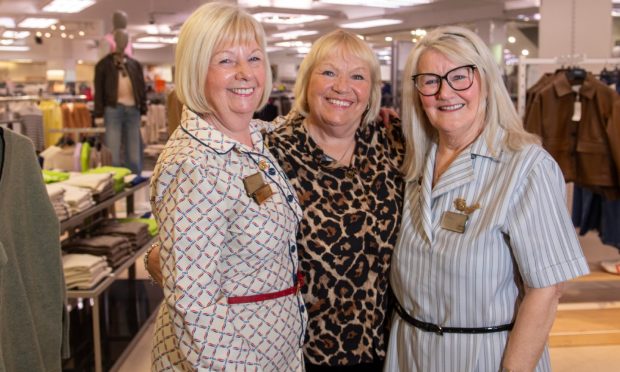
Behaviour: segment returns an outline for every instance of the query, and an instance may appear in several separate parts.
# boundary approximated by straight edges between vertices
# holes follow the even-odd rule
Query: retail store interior
[[[63,252],[84,254],[70,241],[97,224],[112,230],[114,225],[103,220],[137,217],[152,221],[148,180],[169,136],[167,116],[169,94],[174,88],[174,57],[179,31],[187,17],[206,1],[128,0],[0,0],[0,127],[31,137],[37,154],[48,162],[49,146],[62,147],[83,140],[98,149],[106,137],[102,119],[95,118],[96,64],[117,48],[114,32],[120,25],[114,14],[124,14],[120,26],[130,38],[124,52],[142,65],[147,106],[140,118],[142,144],[138,160],[131,158],[124,164],[128,171],[109,176],[110,185],[97,184],[93,193],[100,196],[86,203],[82,194],[72,196],[74,204],[53,204],[60,223]],[[616,0],[359,0],[232,0],[260,21],[267,35],[267,47],[274,83],[270,101],[279,115],[286,115],[295,99],[293,89],[299,65],[315,39],[339,27],[355,32],[372,47],[381,63],[383,105],[400,112],[402,84],[411,83],[402,74],[407,55],[427,32],[440,25],[461,25],[473,30],[487,43],[503,73],[504,81],[519,113],[524,117],[528,109],[528,90],[547,73],[560,69],[584,69],[602,79],[607,75],[611,88],[620,92],[620,1]],[[113,265],[99,276],[69,287],[67,293],[70,318],[70,356],[63,361],[64,371],[150,371],[150,350],[156,311],[163,296],[160,288],[149,281],[141,259],[155,237],[146,234],[146,226],[133,239],[134,246],[116,257]],[[620,371],[620,245],[603,244],[600,231],[588,225],[590,231],[578,236],[592,273],[567,283],[549,339],[552,368],[555,372]],[[46,179],[58,177],[53,171],[73,166],[73,146],[68,165],[54,153],[46,168]],[[575,185],[567,183],[567,207],[573,212]],[[620,220],[616,220],[611,230],[620,231]],[[47,190],[51,198],[60,192],[53,188]],[[579,233],[584,221],[575,226]],[[70,187],[82,186],[75,180]],[[127,156],[128,148],[118,153]]]

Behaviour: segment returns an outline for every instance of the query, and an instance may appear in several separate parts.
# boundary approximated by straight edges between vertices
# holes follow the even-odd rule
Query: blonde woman
[[[490,51],[476,34],[462,27],[443,27],[430,32],[412,51],[406,64],[403,94],[403,128],[406,137],[407,152],[403,169],[407,183],[400,235],[392,261],[390,281],[396,300],[396,313],[392,326],[385,370],[434,372],[463,371],[550,371],[546,342],[562,291],[562,283],[589,271],[565,205],[565,185],[561,171],[551,156],[540,147],[538,138],[525,132],[509,97]]]
[[[259,22],[236,6],[208,2],[190,16],[181,29],[176,55],[176,94],[184,106],[180,125],[173,133],[156,165],[151,185],[152,209],[160,227],[159,238],[164,297],[157,319],[152,352],[152,371],[232,371],[241,370],[264,371],[303,371],[302,346],[306,325],[306,312],[299,290],[301,285],[297,255],[293,252],[301,211],[296,195],[279,165],[265,147],[257,123],[251,119],[254,112],[266,102],[271,89],[271,76],[265,46],[265,36]]]

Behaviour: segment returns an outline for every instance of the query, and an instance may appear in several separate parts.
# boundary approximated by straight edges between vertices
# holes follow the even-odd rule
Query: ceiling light
[[[81,30],[78,32],[79,37],[80,36],[84,36],[85,34],[85,32]]]
[[[286,39],[285,40],[291,39],[295,39],[302,36],[308,36],[318,34],[318,31],[312,30],[296,30],[294,31],[290,31],[281,33],[277,33],[270,35],[273,37]]]
[[[2,37],[16,39],[22,39],[27,37],[31,34],[30,33],[29,31],[14,31],[8,30],[3,32]]]
[[[79,65],[83,64],[83,60],[79,59],[78,61],[77,59],[77,64]]]
[[[0,45],[0,51],[10,51],[19,52],[24,51],[28,51],[31,49],[27,46],[23,46],[5,45]]]
[[[68,35],[69,39],[74,39],[74,35],[72,34],[70,34]]]
[[[516,38],[513,36],[509,36],[508,38],[508,42],[512,44],[514,44],[516,42]]]
[[[165,24],[161,24],[159,25],[148,25],[146,28],[146,32],[149,34],[169,34],[172,32],[170,26]]]
[[[404,7],[417,5],[426,4],[430,3],[430,0],[320,0],[320,2],[324,3],[344,5],[365,6],[371,7],[394,8]]]
[[[392,37],[388,36],[386,38],[385,36],[385,40],[386,42],[390,42],[394,39]]]
[[[346,28],[359,29],[377,27],[381,26],[385,26],[399,24],[403,22],[402,20],[390,19],[373,19],[375,20],[362,21],[358,22],[346,23],[340,25],[341,27]]]
[[[136,42],[143,43],[159,43],[172,44],[176,44],[178,41],[178,37],[175,36],[173,37],[149,36],[144,36],[136,39]]]
[[[53,0],[41,9],[45,12],[64,13],[76,13],[80,12],[86,8],[91,6],[95,4],[95,0]]]
[[[329,17],[325,15],[295,14],[283,13],[264,12],[253,14],[254,18],[263,23],[269,24],[294,25],[313,22],[327,19]]]
[[[18,27],[23,28],[47,28],[51,26],[58,22],[58,19],[46,18],[26,18],[18,24]]]
[[[524,48],[521,52],[522,55],[524,56],[528,56],[529,54],[529,50],[525,49]]]
[[[358,34],[356,35],[359,39],[364,40],[365,40],[365,37],[362,35]]]
[[[60,38],[66,38],[67,36],[67,34],[63,32],[63,34],[62,32],[60,36],[62,37]]]
[[[14,19],[7,17],[0,17],[0,27],[9,28],[15,28],[15,23]]]
[[[10,39],[0,39],[0,45],[10,45],[14,43],[14,40]]]
[[[34,34],[38,37],[41,37],[43,35],[41,31],[38,31]]]
[[[298,47],[311,47],[313,43],[308,42],[296,41],[282,41],[284,42],[279,42],[275,43],[275,46],[291,48],[290,47],[300,48]]]
[[[47,38],[50,38],[51,37],[51,33],[47,32],[43,35]]]
[[[53,23],[50,27],[51,30],[56,30],[57,28],[58,27],[54,24]]]
[[[133,49],[155,49],[164,47],[168,44],[158,43],[141,43],[135,42],[131,44]]]
[[[63,25],[60,25],[59,28],[62,32],[63,31],[67,28]]]
[[[541,20],[541,16],[540,13],[536,13],[533,15],[533,19],[537,21],[540,21]]]

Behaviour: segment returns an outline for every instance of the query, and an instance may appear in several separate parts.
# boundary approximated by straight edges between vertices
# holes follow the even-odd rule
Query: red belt
[[[246,296],[228,297],[227,300],[228,304],[234,304],[251,303],[264,301],[278,298],[287,296],[298,293],[303,285],[303,275],[300,271],[297,274],[297,279],[295,285],[289,288],[280,291],[263,294],[254,295]]]

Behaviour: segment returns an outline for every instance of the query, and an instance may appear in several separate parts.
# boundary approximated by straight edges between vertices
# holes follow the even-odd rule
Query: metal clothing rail
[[[584,55],[574,54],[576,55],[569,55],[552,58],[530,58],[520,57],[518,67],[518,85],[517,108],[518,113],[522,119],[525,114],[525,110],[527,86],[527,67],[530,65],[570,65],[574,66],[593,65],[613,65],[620,64],[620,58],[588,58]]]

